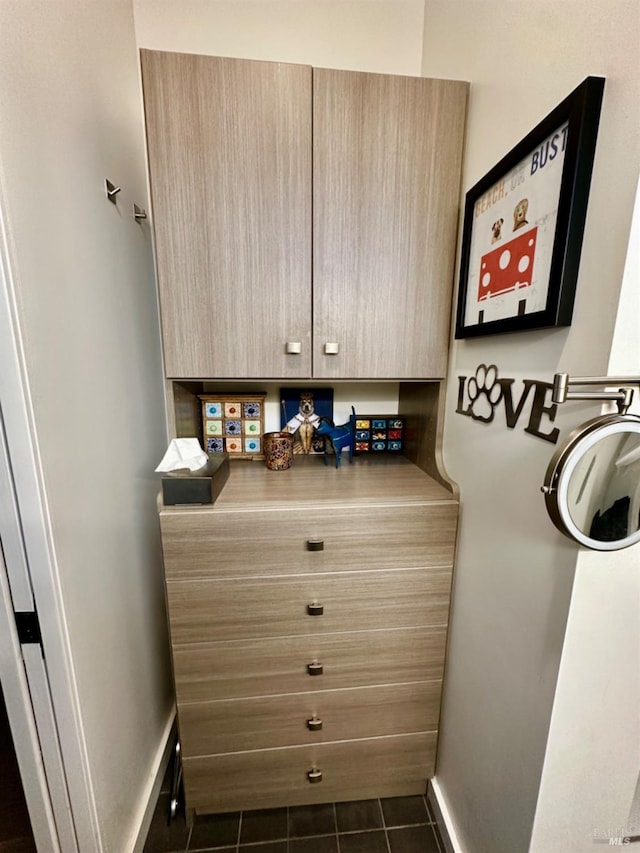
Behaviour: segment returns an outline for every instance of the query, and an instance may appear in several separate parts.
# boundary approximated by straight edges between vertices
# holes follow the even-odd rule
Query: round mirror
[[[598,550],[614,550],[627,547],[640,541],[640,417],[633,415],[605,415],[589,421],[573,431],[551,460],[545,476],[545,483],[542,489],[549,514],[557,528],[566,535],[587,547]]]

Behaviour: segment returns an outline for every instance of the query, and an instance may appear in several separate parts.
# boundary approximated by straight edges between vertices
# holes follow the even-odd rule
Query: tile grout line
[[[432,813],[432,811],[429,805],[428,794],[429,787],[423,796],[431,828],[432,834],[433,835],[438,853],[445,853],[442,848],[439,833],[437,830],[437,823]]]
[[[387,830],[386,821],[383,808],[382,807],[382,803],[380,797],[377,799],[380,815],[382,820],[382,824],[384,831],[385,841],[387,849],[387,853],[391,853],[391,849],[390,842]]]
[[[431,812],[426,794],[423,795],[423,796],[425,803],[426,808],[428,817],[428,823],[432,825],[433,825],[437,824]]]
[[[243,817],[243,810],[241,810],[239,816],[238,829],[236,845],[236,853],[239,853],[240,845],[241,833]]]
[[[346,830],[338,834],[342,835],[348,835],[367,834],[382,831],[385,829],[384,825],[381,826],[362,828],[351,830]]]
[[[371,834],[385,830],[384,826],[362,828],[340,832],[333,832],[317,833],[306,835],[295,836],[288,839],[285,837],[260,840],[246,842],[241,846],[252,847],[272,843],[280,843],[289,840],[293,841],[329,838],[337,835],[344,836]],[[431,825],[422,823],[424,824],[411,824],[389,827],[390,830],[403,829],[418,827],[428,827]],[[228,849],[225,847],[210,847],[202,850],[202,853],[214,853],[219,849]]]
[[[188,827],[188,831],[185,849],[185,853],[188,853],[190,845],[192,835],[194,827],[194,823],[192,823],[192,825]],[[185,822],[186,820],[186,814],[185,816]]]
[[[435,830],[435,826],[436,825],[432,824],[432,833],[434,837],[438,853],[443,853],[440,843],[439,837]]]
[[[336,839],[337,853],[341,853],[341,848],[338,827],[337,815],[336,804],[337,803],[333,802],[333,810],[334,820]]]

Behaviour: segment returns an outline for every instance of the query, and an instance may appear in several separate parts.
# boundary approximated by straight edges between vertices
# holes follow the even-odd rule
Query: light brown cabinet
[[[445,375],[467,83],[321,69],[304,66],[149,51],[142,52],[143,84],[166,373],[168,378],[233,378],[400,379],[439,378]]]
[[[311,71],[310,67],[143,50],[141,54],[157,270],[166,376],[172,378],[306,377],[310,375],[311,235]],[[301,356],[286,355],[286,342],[301,343]]]
[[[184,759],[185,780],[189,779],[188,795],[196,811],[235,811],[242,802],[256,809],[281,806],[375,798],[379,796],[399,796],[423,793],[426,785],[425,768],[433,766],[437,736],[433,732],[300,746],[188,758]]]
[[[300,380],[398,380],[399,410],[407,419],[406,458],[358,459],[353,466],[325,467],[319,458],[297,458],[291,470],[275,473],[251,462],[237,462],[215,506],[159,508],[187,808],[209,812],[422,793],[434,769],[458,504],[439,464],[443,378],[446,368],[467,83],[371,74],[144,50],[141,55],[170,434],[196,436],[201,424],[199,396],[209,380]]]
[[[313,85],[313,257],[313,368],[316,378],[342,378],[409,379],[445,377],[447,359],[467,84],[462,82],[320,69],[314,69]],[[326,354],[327,341],[338,344],[337,354]]]
[[[458,503],[449,492],[405,458],[359,462],[345,474],[311,457],[276,475],[287,494],[266,488],[275,476],[262,466],[246,463],[232,475],[214,507],[162,507],[160,512],[171,639],[187,807],[208,812],[423,793],[434,766]],[[403,532],[401,540],[377,538],[375,549],[367,546],[368,515],[375,526]],[[243,520],[255,525],[258,546],[246,537]],[[322,542],[322,550],[309,550],[308,542]]]

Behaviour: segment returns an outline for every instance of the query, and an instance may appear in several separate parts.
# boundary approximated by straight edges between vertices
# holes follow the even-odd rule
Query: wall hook
[[[134,202],[133,209],[133,218],[137,221],[147,219],[147,214],[145,210],[141,208],[136,204]]]
[[[121,192],[121,187],[114,185],[109,179],[105,179],[106,187],[107,198],[115,205],[117,200],[116,198],[117,194]]]

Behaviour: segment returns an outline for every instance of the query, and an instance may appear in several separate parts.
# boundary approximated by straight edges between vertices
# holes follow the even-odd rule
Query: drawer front
[[[345,801],[425,792],[428,778],[433,774],[436,742],[436,733],[428,733],[249,752],[190,758],[184,759],[184,779],[186,800],[190,808],[203,812],[220,812],[320,802]],[[308,773],[315,769],[321,773],[321,781],[309,782]]]
[[[212,702],[178,704],[178,713],[182,753],[185,757],[375,737],[436,730],[438,726],[441,692],[441,680],[339,690],[316,691],[305,693]]]
[[[452,565],[457,514],[457,503],[355,507],[311,511],[307,509],[228,511],[165,511],[160,514],[166,580],[238,577],[252,575],[275,575],[374,569],[387,569]],[[309,542],[322,543],[322,550],[310,550]]]
[[[446,635],[446,628],[412,628],[400,629],[274,638],[257,641],[246,640],[173,646],[174,675],[178,702],[205,701],[345,688],[438,679],[442,678]]]
[[[175,645],[184,643],[339,632],[428,625],[447,625],[452,569],[434,568],[298,576],[294,579],[285,577],[167,582],[167,591],[172,641]]]

